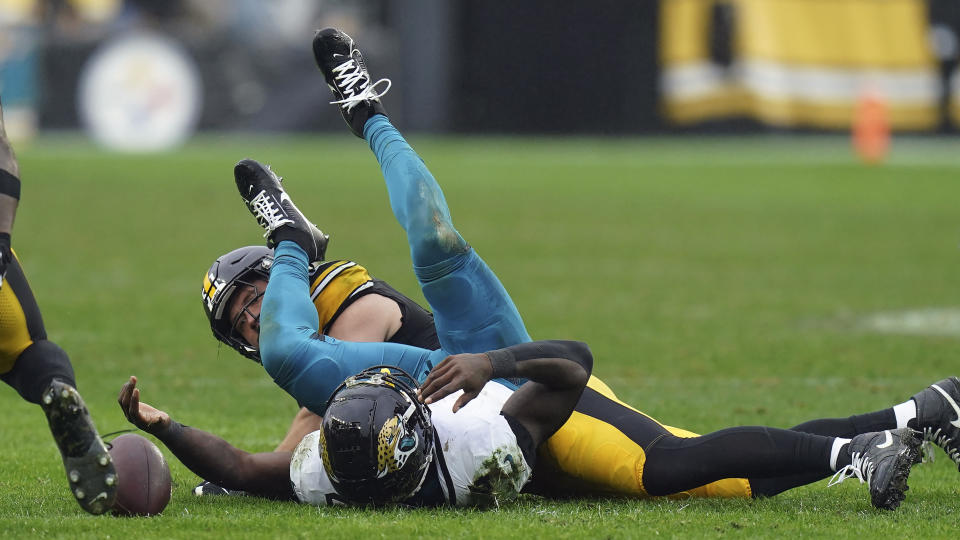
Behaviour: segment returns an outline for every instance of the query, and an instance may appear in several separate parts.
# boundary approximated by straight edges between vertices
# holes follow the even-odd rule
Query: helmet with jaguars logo
[[[262,246],[245,246],[223,255],[216,260],[204,276],[202,292],[203,306],[214,335],[218,340],[236,350],[242,355],[260,363],[259,349],[256,344],[247,343],[235,330],[236,319],[231,320],[228,308],[231,300],[239,290],[247,287],[256,288],[252,283],[258,279],[268,280],[270,268],[273,262],[273,250]],[[263,294],[264,290],[257,290],[253,300]]]
[[[320,442],[325,471],[340,496],[355,504],[383,504],[403,501],[417,493],[424,481],[433,458],[434,436],[429,409],[417,400],[415,380],[401,369],[390,366],[376,366],[349,378],[339,386],[329,401],[324,415]]]

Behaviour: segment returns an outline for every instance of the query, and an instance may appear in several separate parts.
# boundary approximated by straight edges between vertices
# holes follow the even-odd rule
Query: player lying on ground
[[[318,312],[325,335],[349,341],[376,341],[372,338],[352,339],[343,335],[377,336],[389,331],[391,325],[402,325],[389,341],[433,349],[440,346],[421,345],[417,336],[426,336],[428,341],[437,341],[432,315],[421,307],[386,284],[370,277],[365,268],[349,261],[331,261],[310,266],[311,297]],[[560,470],[550,471],[551,484],[546,486],[541,479],[533,488],[543,495],[631,493],[625,467],[642,463],[643,453],[628,437],[643,432],[650,419],[643,414],[598,392],[602,382],[592,376],[588,388],[577,404],[574,416],[579,427],[591,435],[568,446],[575,451],[565,462],[579,464],[571,476]],[[216,294],[216,302],[204,305],[216,337],[259,363],[259,315],[262,297],[273,260],[273,250],[260,246],[247,246],[220,257],[211,268],[204,287],[205,296],[214,280],[223,294]],[[938,383],[896,407],[844,419],[823,419],[794,426],[792,430],[849,438],[872,431],[881,431],[907,425],[922,430],[927,440],[934,440],[949,451],[957,443],[948,434],[951,405],[960,395],[960,387],[950,379]],[[321,428],[322,418],[303,407],[277,451],[292,451],[306,434]],[[601,471],[599,466],[588,469],[595,461],[589,446],[600,447],[600,441],[614,450],[609,453],[613,460],[604,462],[624,465],[619,472],[600,477],[593,471]],[[783,490],[780,486],[794,483],[754,478],[749,482],[754,496],[770,495]],[[371,285],[387,294],[375,303],[359,306],[350,293],[359,289],[358,297]],[[224,494],[227,490],[206,481],[196,488],[197,494]],[[541,450],[540,468],[553,467],[545,450],[546,444]],[[563,448],[567,441],[562,433],[550,442]],[[924,413],[919,419],[915,413],[917,400],[924,404]],[[324,314],[341,313],[325,324]],[[408,316],[395,316],[399,305]],[[241,313],[249,324],[237,325]],[[706,489],[696,489],[693,494],[705,494]],[[950,458],[957,460],[956,451],[951,451]],[[330,274],[340,268],[345,268],[340,274]]]
[[[11,249],[11,232],[20,197],[19,166],[6,134],[0,104],[0,314],[0,379],[12,387],[28,402],[40,405],[45,412],[51,432],[60,451],[72,493],[82,508],[91,514],[102,514],[114,504],[116,492],[115,469],[108,453],[77,390],[73,368],[68,356],[60,347],[46,338],[45,329],[39,309],[19,261]]]
[[[658,461],[650,462],[650,454],[669,449],[676,436],[692,436],[689,432],[662,425],[618,400],[603,383],[593,377],[571,419],[541,450],[540,469],[560,467],[564,474],[543,474],[540,478],[561,479],[560,485],[550,486],[553,494],[600,494],[611,493],[634,496],[671,494],[682,490],[675,484],[659,484],[651,470]],[[356,135],[365,132],[356,125],[365,126],[368,139],[383,167],[392,202],[404,199],[403,184],[409,182],[408,192],[424,192],[423,201],[412,201],[426,208],[420,213],[427,218],[423,228],[428,232],[433,225],[432,216],[449,216],[441,193],[421,161],[386,120],[380,100],[367,96],[351,109],[344,109],[344,117]],[[918,394],[915,398],[896,407],[846,419],[818,420],[796,426],[793,430],[849,439],[868,432],[912,426],[929,434],[956,460],[954,436],[957,432],[949,423],[951,409],[948,400],[960,396],[960,389],[950,379],[937,384],[950,394],[944,398],[932,388]],[[467,272],[455,273],[452,279],[441,272],[417,272],[431,305],[453,305],[455,309],[476,308],[467,317],[483,317],[496,312],[502,325],[487,328],[479,339],[498,339],[504,344],[527,333],[511,301],[490,271],[457,234],[459,245],[482,270],[482,280],[476,280]],[[828,471],[800,477],[790,475],[727,480],[688,490],[695,495],[772,495],[828,475]],[[236,302],[226,311],[243,317],[229,317],[253,345],[258,341],[260,297],[250,289],[245,297],[255,300],[248,306]],[[315,46],[318,61],[335,92],[342,96],[347,91],[336,90],[337,78],[330,73],[348,73],[349,69],[330,68],[323,41],[343,35],[325,31],[318,35]],[[394,204],[394,210],[411,237],[411,252],[416,266],[418,260],[444,259],[427,253],[418,253],[410,225],[402,217],[412,212]],[[468,339],[458,343],[442,330],[439,338],[453,352],[482,350]],[[699,438],[695,441],[678,441],[691,447],[699,445],[707,460],[722,450],[710,439]],[[332,383],[320,377],[312,381],[324,396],[332,389]],[[205,294],[216,301],[221,291],[231,290],[231,286],[218,286],[214,292],[205,287]],[[460,303],[441,296],[430,297],[436,291],[462,295]],[[404,171],[413,171],[425,179],[423,184],[405,177]],[[356,90],[362,94],[368,88],[369,78],[365,74]],[[477,295],[475,287],[489,283],[496,284]],[[447,320],[442,327],[457,330],[456,321]],[[915,400],[923,402],[921,415],[917,419]],[[495,297],[494,311],[481,302]],[[473,290],[462,291],[456,287],[468,282]],[[250,174],[245,165],[237,168],[240,175]],[[456,267],[460,254],[456,254],[450,267]],[[438,321],[444,320],[444,313],[438,309]],[[498,328],[508,328],[506,333],[498,334]],[[354,51],[343,58],[360,56]]]
[[[338,340],[360,342],[395,342],[432,350],[440,348],[432,314],[385,282],[371,276],[367,269],[353,261],[335,260],[310,264],[311,298],[316,308],[322,333]],[[273,261],[273,250],[263,246],[245,246],[218,257],[203,277],[203,306],[214,336],[246,357],[259,363],[259,315],[263,293],[269,278],[269,268]],[[304,435],[320,428],[321,418],[303,406],[293,420],[287,434],[275,450],[293,451]],[[205,482],[199,488],[198,494],[222,494],[224,490]]]
[[[155,435],[192,470],[205,478],[216,478],[221,485],[259,495],[321,505],[340,503],[380,504],[398,502],[416,506],[461,505],[492,506],[514,499],[529,479],[538,446],[566,420],[589,378],[593,358],[584,344],[565,341],[528,342],[485,354],[459,354],[445,359],[437,370],[462,375],[423,394],[430,405],[424,407],[415,391],[417,383],[399,368],[381,365],[346,379],[332,398],[321,430],[306,436],[294,452],[251,454],[237,450],[213,435],[177,424],[165,413],[140,402],[135,377],[123,386],[118,400],[130,422]],[[521,376],[528,380],[516,392],[489,380],[498,376]]]

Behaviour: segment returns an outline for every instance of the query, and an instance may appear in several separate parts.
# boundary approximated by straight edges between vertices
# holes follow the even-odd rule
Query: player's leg
[[[843,437],[851,437],[865,432],[908,427],[923,433],[924,440],[940,446],[960,468],[960,378],[950,377],[932,384],[906,401],[889,408],[873,412],[842,418],[812,420],[793,427],[792,430]]]
[[[7,277],[0,289],[0,305],[4,314],[0,319],[0,378],[18,392],[25,400],[39,405],[44,390],[55,378],[76,387],[72,365],[64,352],[59,347],[48,341],[40,312],[18,260],[14,258],[8,268]]]
[[[824,443],[829,440],[837,441],[829,449],[838,451],[836,466],[842,468],[846,463],[839,452],[846,440],[764,428],[737,428],[740,432],[714,434],[702,437],[688,431],[664,425],[618,399],[602,381],[592,377],[569,420],[539,450],[537,484],[533,486],[535,492],[547,495],[595,495],[613,494],[621,496],[644,497],[652,494],[685,497],[721,496],[730,497],[768,496],[822,479],[832,474],[835,468],[823,467]],[[745,453],[740,449],[732,452],[723,445],[732,441],[733,447],[743,444],[762,454],[759,459],[741,460],[735,456]],[[795,454],[813,461],[805,464],[790,456]],[[793,460],[785,466],[777,460]],[[762,464],[753,469],[754,462]],[[713,456],[713,451],[724,455]]]
[[[495,274],[454,228],[442,191],[423,163],[384,116],[378,115],[367,122],[366,133],[371,146],[381,165],[395,215],[407,233],[415,273],[424,295],[434,312],[439,340],[447,352],[476,352],[500,348],[531,340],[520,315],[511,298]]]
[[[534,477],[533,492],[549,496],[569,496],[576,495],[593,496],[612,495],[630,497],[649,497],[641,478],[646,462],[645,448],[660,438],[669,436],[696,437],[694,433],[664,425],[618,399],[605,383],[592,376],[571,416],[557,432],[538,449],[537,473]],[[750,497],[751,485],[745,478],[727,478],[670,495],[678,497]]]
[[[790,428],[794,431],[849,439],[867,433],[908,428],[921,432],[925,440],[941,446],[949,458],[960,465],[960,452],[957,447],[960,442],[960,430],[953,423],[960,415],[955,407],[960,401],[960,380],[952,377],[934,383],[908,400],[889,408],[842,418],[829,418],[812,420]],[[787,490],[819,480],[827,476],[822,472],[805,472],[800,474],[750,478],[750,487],[754,496],[772,496]]]
[[[861,434],[908,427],[908,419],[915,417],[916,408],[912,400],[897,406],[869,413],[854,415],[843,418],[830,418],[811,420],[790,428],[789,430],[831,437],[852,438]],[[754,497],[767,497],[776,495],[785,491],[823,479],[826,475],[818,473],[800,473],[802,474],[749,479]],[[914,415],[908,418],[907,412],[912,409]]]
[[[47,417],[51,432],[60,451],[73,495],[84,510],[99,515],[112,507],[116,496],[115,468],[84,403],[76,389],[73,367],[66,353],[57,345],[47,340],[40,312],[22,269],[10,246],[10,235],[20,195],[19,167],[4,128],[2,110],[0,104],[0,379],[12,387],[27,401],[41,405]]]
[[[735,477],[767,478],[807,474],[825,476],[837,471],[836,482],[855,476],[868,484],[873,504],[879,508],[895,509],[903,499],[910,468],[919,460],[921,440],[914,430],[906,429],[858,435],[851,440],[767,427],[749,426],[730,428],[693,438],[668,436],[658,439],[646,448],[646,463],[643,474],[643,483],[650,495],[665,495],[721,479]]]
[[[894,508],[902,499],[909,471],[919,451],[920,441],[911,430],[893,431],[888,440],[885,434],[871,433],[847,439],[765,427],[736,427],[700,436],[664,425],[616,399],[602,383],[592,379],[570,419],[540,450],[550,458],[537,463],[554,463],[567,475],[573,475],[585,489],[579,491],[588,494],[611,493],[630,496],[748,496],[763,479],[808,476],[812,482],[839,471],[868,480],[873,504],[885,508]],[[872,467],[872,476],[866,472]]]
[[[7,269],[6,276],[0,290],[0,355],[0,379],[12,387],[27,401],[41,405],[47,417],[50,429],[61,454],[72,493],[84,510],[94,514],[101,514],[112,506],[116,493],[116,479],[114,466],[82,399],[77,391],[73,367],[66,353],[58,346],[47,339],[40,312],[18,261],[14,256]]]
[[[960,423],[960,381],[954,376],[931,385],[904,402],[882,410],[840,418],[832,418],[812,420],[790,428],[791,430],[828,436],[852,438],[860,434],[908,427],[922,433],[923,439],[942,448],[950,459],[960,466],[960,429],[954,422]],[[751,480],[755,495],[769,496],[819,479],[809,475],[801,475]]]
[[[386,89],[380,92],[374,90],[383,80],[372,84],[359,52],[349,36],[333,29],[326,29],[318,34],[314,41],[315,58],[337,100],[345,120],[354,134],[367,140],[381,167],[393,212],[407,234],[414,269],[424,294],[434,312],[440,344],[449,352],[476,352],[495,349],[530,340],[518,311],[500,281],[454,227],[443,193],[424,163],[389,121],[379,98]]]

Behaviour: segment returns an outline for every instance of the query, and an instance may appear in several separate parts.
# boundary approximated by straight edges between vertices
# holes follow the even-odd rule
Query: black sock
[[[820,419],[809,421],[795,426],[790,430],[826,436],[852,439],[855,435],[897,428],[896,417],[891,407],[883,410],[842,418]],[[795,475],[786,475],[770,478],[749,478],[752,491],[755,497],[773,496],[787,490],[826,478],[827,474],[813,473],[804,473]],[[850,457],[848,452],[843,451],[838,455],[837,470],[850,463]]]
[[[892,407],[865,414],[856,415],[845,418],[819,419],[806,422],[790,428],[791,430],[828,436],[847,438],[852,438],[859,434],[875,432],[897,428],[896,417]]]
[[[11,173],[3,169],[0,169],[0,194],[5,194],[18,200],[20,199],[21,183],[19,179]]]
[[[643,484],[650,495],[665,495],[686,490],[725,478],[750,478],[753,490],[753,478],[771,478],[780,476],[805,474],[821,478],[831,474],[829,460],[833,439],[819,435],[765,427],[750,426],[731,428],[694,438],[662,437],[646,449],[646,462],[643,475]]]
[[[297,244],[307,255],[308,259],[312,259],[315,255],[316,249],[315,241],[312,234],[303,230],[287,226],[283,226],[274,231],[272,238],[277,246],[282,241],[291,241]]]

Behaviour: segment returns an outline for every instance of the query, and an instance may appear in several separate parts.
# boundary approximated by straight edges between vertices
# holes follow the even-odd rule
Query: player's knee
[[[446,246],[456,246],[462,240],[453,225],[445,199],[439,186],[427,170],[423,166],[407,171],[408,180],[408,187],[405,193],[407,199],[404,203],[405,217],[405,227],[412,239],[416,239],[419,244]]]
[[[449,258],[466,252],[469,246],[457,232],[452,228],[430,228],[425,234],[418,236],[415,240],[411,239],[410,245],[414,264],[419,265],[426,265],[435,264]]]
[[[583,384],[586,384],[592,371],[593,365],[593,357],[589,347],[586,343],[577,341],[569,341],[564,343],[568,354],[568,358],[582,367],[584,371],[583,378]]]
[[[43,391],[53,379],[59,379],[71,385],[76,387],[74,371],[72,365],[66,352],[56,344],[47,340],[39,340],[27,347],[18,357],[12,369],[1,377],[3,381],[15,388],[20,395],[29,402],[38,403]]]

